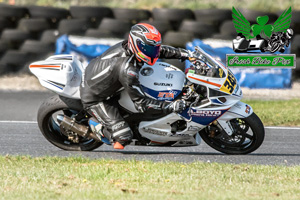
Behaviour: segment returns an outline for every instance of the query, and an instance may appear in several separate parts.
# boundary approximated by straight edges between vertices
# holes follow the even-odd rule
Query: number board
[[[228,70],[228,74],[226,80],[220,89],[220,91],[222,91],[226,93],[232,94],[236,86],[237,82],[237,81],[233,74],[230,70]]]

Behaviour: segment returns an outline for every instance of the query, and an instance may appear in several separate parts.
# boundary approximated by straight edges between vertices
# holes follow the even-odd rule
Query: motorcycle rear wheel
[[[223,153],[235,155],[236,154],[246,154],[250,153],[254,151],[261,146],[264,139],[265,133],[263,124],[259,118],[254,112],[249,117],[245,118],[239,118],[230,120],[232,125],[235,130],[232,136],[227,138],[215,136],[213,138],[209,131],[210,126],[204,129],[205,130],[200,131],[200,135],[205,142],[211,147],[216,150]]]
[[[60,97],[56,95],[45,100],[40,107],[38,111],[38,125],[42,133],[47,140],[54,145],[64,150],[73,151],[91,151],[97,148],[103,144],[103,143],[92,139],[88,139],[80,137],[79,139],[79,143],[75,143],[69,140],[68,137],[61,133],[60,129],[59,124],[56,118],[57,114],[63,114],[72,117],[72,115],[78,112],[78,109],[76,112],[76,107],[80,107],[77,100],[73,101],[70,99],[67,101],[68,105],[61,99],[64,97]]]

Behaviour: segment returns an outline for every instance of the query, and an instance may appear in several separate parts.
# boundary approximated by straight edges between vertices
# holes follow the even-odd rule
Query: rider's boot
[[[112,126],[107,127],[107,131],[111,134],[115,149],[124,149],[124,146],[129,145],[132,139],[132,132],[128,124],[124,121],[119,121],[121,122],[116,123]]]
[[[117,105],[110,105],[109,103],[105,102],[99,102],[99,103],[90,107],[88,112],[93,116],[96,118],[94,118],[98,123],[100,122],[103,124],[104,128],[102,128],[102,134],[109,140],[111,144],[115,144],[114,147],[120,149],[121,147],[120,145],[124,146],[130,143],[133,136],[133,134],[127,122],[126,123],[120,114]]]
[[[92,116],[89,120],[89,125],[93,133],[103,142],[107,144],[111,144],[110,139],[111,141],[111,137],[108,133],[107,135],[107,131],[104,131],[103,125],[100,123],[93,117]]]

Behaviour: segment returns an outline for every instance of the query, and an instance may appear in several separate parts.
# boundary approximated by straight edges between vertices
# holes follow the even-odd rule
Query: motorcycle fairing
[[[45,60],[32,63],[29,67],[30,71],[38,78],[42,86],[62,96],[63,96],[75,99],[80,99],[80,94],[79,87],[81,83],[83,71],[83,67],[81,63],[76,56],[68,55],[54,55],[56,56],[51,56]]]
[[[177,141],[193,141],[195,140],[195,136],[201,129],[205,127],[198,124],[192,121],[191,122],[187,122],[186,127],[182,130],[176,131],[176,133],[172,133],[171,126],[173,123],[183,119],[176,113],[172,113],[168,115],[159,119],[150,121],[144,121],[140,122],[139,127],[138,129],[140,134],[144,137],[149,139],[149,140],[157,142],[164,143],[172,141],[174,142]]]
[[[220,120],[229,120],[235,118],[246,118],[250,116],[253,112],[253,110],[251,106],[240,101],[235,104],[227,111],[226,115],[221,116],[219,119]]]

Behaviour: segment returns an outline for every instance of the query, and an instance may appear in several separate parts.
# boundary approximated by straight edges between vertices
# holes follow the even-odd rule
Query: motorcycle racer
[[[190,54],[188,50],[161,45],[161,35],[157,29],[153,26],[145,23],[140,23],[133,26],[130,31],[128,39],[115,45],[110,48],[100,56],[92,60],[85,69],[84,78],[80,90],[81,99],[85,109],[100,122],[104,125],[103,135],[114,143],[114,148],[118,149],[122,149],[131,142],[133,134],[129,126],[120,115],[116,102],[109,101],[109,98],[119,90],[123,88],[127,91],[137,110],[144,112],[148,110],[153,110],[166,113],[175,112],[180,112],[185,109],[185,100],[179,100],[172,102],[167,102],[161,101],[145,96],[138,79],[139,71],[143,64],[154,65],[158,58],[175,59],[179,59],[184,60],[188,58]]]
[[[288,47],[290,43],[293,36],[293,30],[289,28],[289,29],[286,30],[286,32],[277,32],[273,33],[268,41],[268,45],[265,49],[265,51],[269,51],[272,53],[278,51],[281,53],[283,53],[285,51],[285,47]]]

